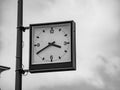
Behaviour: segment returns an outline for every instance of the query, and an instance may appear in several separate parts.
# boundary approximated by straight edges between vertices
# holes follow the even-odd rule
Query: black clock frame
[[[30,52],[29,50],[29,67],[30,73],[45,72],[60,71],[77,70],[76,69],[76,34],[75,27],[75,23],[72,19],[71,21],[66,21],[58,22],[46,23],[34,24],[30,24],[30,42],[29,46],[30,44],[29,48]],[[36,26],[47,25],[51,25],[64,24],[68,24],[66,23],[70,23],[71,27],[71,62],[58,63],[54,63],[40,64],[32,64],[32,30],[33,32],[32,27]]]

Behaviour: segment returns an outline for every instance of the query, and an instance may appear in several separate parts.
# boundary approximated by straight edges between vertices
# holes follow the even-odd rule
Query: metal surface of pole
[[[20,70],[22,69],[22,37],[23,37],[22,33],[23,35],[22,28],[19,28],[23,26],[23,0],[18,0],[18,7],[17,16],[18,14],[17,19],[17,42],[16,46],[17,44],[16,49],[16,71],[15,86],[15,90],[22,90],[22,74]]]

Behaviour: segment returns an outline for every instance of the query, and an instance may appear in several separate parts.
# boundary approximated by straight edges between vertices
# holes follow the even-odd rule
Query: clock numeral
[[[51,63],[53,60],[53,55],[51,55],[50,57]]]
[[[66,45],[70,43],[66,41],[65,42],[64,40],[64,45]]]
[[[50,32],[52,35],[54,32],[54,30],[52,26]]]
[[[38,43],[33,46],[35,46],[39,47],[40,45],[40,43]]]

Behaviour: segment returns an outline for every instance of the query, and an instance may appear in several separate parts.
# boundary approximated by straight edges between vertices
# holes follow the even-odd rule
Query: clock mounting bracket
[[[22,30],[24,32],[26,32],[24,31],[31,28],[29,27],[20,26],[16,28],[19,30]]]
[[[31,71],[28,69],[19,68],[19,69],[15,71],[18,71],[24,75],[27,75],[25,74]]]

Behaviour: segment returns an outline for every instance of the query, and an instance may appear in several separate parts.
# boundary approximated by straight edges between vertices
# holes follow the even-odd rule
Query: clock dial
[[[75,70],[76,68],[76,50],[75,27],[75,22],[73,21],[64,21],[62,22],[53,22],[49,23],[33,24],[30,25],[30,62],[29,69],[31,73],[39,72],[56,71],[71,70]]]
[[[71,39],[70,34],[70,29],[69,31],[70,27],[69,24],[65,24],[67,25],[58,26],[54,26],[40,27],[34,27],[33,40],[34,41],[33,44],[34,45],[33,48],[33,53],[34,51],[33,56],[34,56],[33,59],[34,60],[33,63],[35,64],[37,63],[41,64],[54,63],[69,62],[71,61],[71,52],[70,54],[71,50],[71,46],[70,48],[71,44],[70,39]]]

